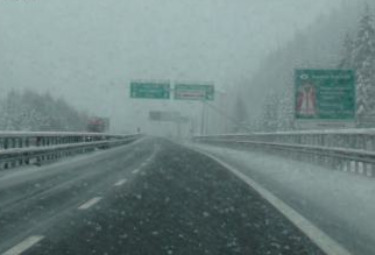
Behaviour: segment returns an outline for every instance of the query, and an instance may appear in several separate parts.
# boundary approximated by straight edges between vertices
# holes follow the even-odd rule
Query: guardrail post
[[[9,138],[4,138],[4,149],[8,149],[9,147]]]
[[[41,142],[41,137],[36,137],[36,145],[37,147],[41,146],[42,140]]]
[[[369,163],[368,165],[367,163],[366,172],[366,176],[371,177],[373,176],[374,166],[374,164]]]
[[[354,148],[359,149],[363,149],[363,136],[361,135],[356,135],[355,144],[356,147]]]

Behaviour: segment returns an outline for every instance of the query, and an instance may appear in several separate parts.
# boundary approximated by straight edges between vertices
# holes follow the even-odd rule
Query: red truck
[[[88,132],[103,133],[109,131],[109,118],[96,117],[92,117],[88,122],[87,126],[87,130]]]

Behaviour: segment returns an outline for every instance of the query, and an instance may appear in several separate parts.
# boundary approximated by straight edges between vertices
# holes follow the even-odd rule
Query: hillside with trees
[[[352,33],[347,35],[344,42],[343,56],[339,64],[339,68],[356,70],[357,102],[357,119],[360,126],[365,127],[375,127],[375,32],[374,13],[367,8],[361,18],[359,24],[358,28],[355,34]]]
[[[88,119],[87,115],[79,112],[68,104],[62,99],[54,99],[51,95],[47,93],[43,95],[30,91],[18,92],[13,90],[7,94],[4,100],[0,102],[0,130],[9,131],[85,131]]]
[[[241,88],[242,95],[246,95],[245,105],[249,111],[247,123],[251,123],[250,128],[254,131],[278,131],[294,129],[294,69],[352,69],[356,71],[357,109],[357,127],[375,127],[375,25],[374,21],[375,9],[375,3],[362,4],[345,1],[341,8],[334,11],[329,15],[320,17],[308,30],[298,32],[290,42],[271,53],[262,63],[250,82]]]

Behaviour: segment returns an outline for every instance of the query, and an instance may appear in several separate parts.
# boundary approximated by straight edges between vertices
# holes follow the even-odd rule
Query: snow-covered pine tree
[[[338,66],[338,68],[343,69],[352,69],[353,67],[353,61],[354,42],[353,40],[349,34],[346,34],[344,41],[342,53],[342,58]]]
[[[366,10],[360,20],[360,24],[357,36],[354,41],[352,55],[351,57],[352,61],[351,67],[353,67],[356,72],[357,98],[357,116],[360,126],[364,127],[373,126],[375,125],[375,81],[374,77],[375,63],[375,30],[373,16],[368,6],[367,6]]]
[[[241,95],[237,95],[236,102],[235,102],[233,115],[236,123],[233,123],[233,132],[237,133],[240,132],[247,132],[246,127],[248,119],[248,115],[245,103],[244,102]]]
[[[278,126],[279,114],[280,100],[280,96],[276,93],[271,93],[267,96],[267,100],[264,106],[263,114],[263,118],[262,123],[263,121],[262,127],[263,125],[263,131],[269,132],[273,132],[277,131]]]
[[[277,130],[280,131],[285,131],[293,129],[294,125],[294,95],[293,91],[290,89],[284,92],[280,93],[280,100],[279,104],[277,118],[278,116],[277,126]]]
[[[50,95],[48,93],[42,96],[32,91],[28,90],[22,93],[12,90],[0,104],[0,130],[36,131],[84,131],[87,125],[88,117],[84,114],[79,112],[69,105],[62,99],[56,100]]]

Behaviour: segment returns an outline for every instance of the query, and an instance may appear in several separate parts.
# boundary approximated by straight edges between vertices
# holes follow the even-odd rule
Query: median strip
[[[39,242],[43,239],[44,239],[44,236],[36,235],[35,236],[31,236],[27,238],[20,243],[3,253],[3,255],[17,255],[21,254],[25,251],[33,246]]]
[[[100,197],[95,197],[91,199],[77,208],[80,210],[85,210],[91,207],[97,203],[103,198]]]

